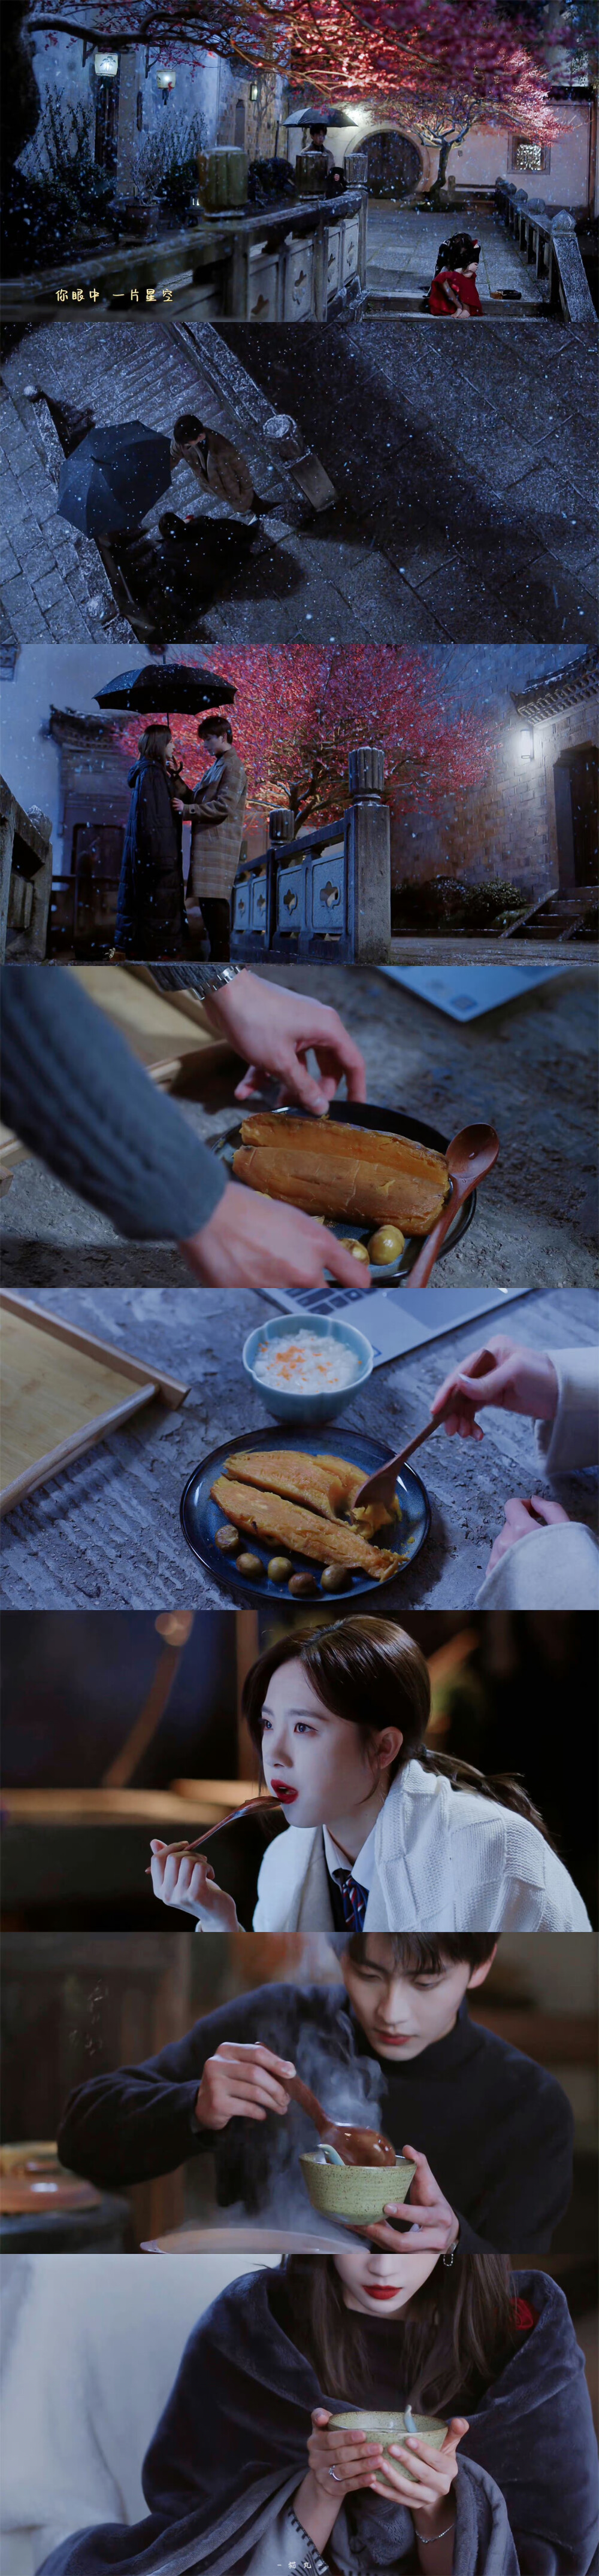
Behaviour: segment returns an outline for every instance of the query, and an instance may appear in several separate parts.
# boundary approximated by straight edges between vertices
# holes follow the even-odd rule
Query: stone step
[[[411,294],[404,289],[380,289],[369,284],[367,273],[363,311],[366,315],[407,313],[412,317],[428,322],[438,318],[423,309],[421,289],[417,294]],[[483,308],[482,320],[489,319],[495,323],[499,320],[530,319],[553,319],[545,307],[536,300],[528,299],[524,292],[521,301],[516,308],[512,302],[492,301]]]

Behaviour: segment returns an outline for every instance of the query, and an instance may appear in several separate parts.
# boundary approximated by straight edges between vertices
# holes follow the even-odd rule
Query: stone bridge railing
[[[241,864],[233,891],[231,957],[238,961],[268,957],[289,961],[331,957],[340,962],[385,962],[390,950],[390,820],[388,807],[382,802],[384,755],[380,748],[368,745],[349,754],[350,803],[340,820],[293,838],[293,817],[288,808],[271,813],[269,847],[261,856]]]
[[[229,319],[252,322],[330,321],[360,306],[365,287],[366,261],[367,191],[355,163],[358,182],[331,199],[317,194],[258,213],[253,210],[198,215],[197,223],[143,243],[123,242],[69,264],[7,279],[4,294],[5,319],[29,311],[38,315],[109,309],[133,318],[146,309],[208,320]]]
[[[580,326],[596,329],[597,321],[581,255],[573,216],[566,210],[552,210],[543,200],[530,198],[524,190],[500,177],[495,184],[495,203],[507,229],[513,236],[527,267],[532,265],[544,291],[547,311],[562,313],[565,319]]]

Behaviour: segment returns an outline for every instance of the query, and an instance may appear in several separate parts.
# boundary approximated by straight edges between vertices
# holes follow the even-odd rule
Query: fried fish
[[[236,1179],[266,1195],[291,1203],[308,1213],[380,1226],[385,1221],[396,1223],[405,1234],[424,1235],[429,1232],[449,1194],[450,1180],[444,1157],[434,1150],[404,1138],[319,1120],[289,1118],[284,1121],[265,1112],[242,1121],[242,1144],[232,1156]]]
[[[328,1519],[333,1519],[344,1506],[346,1495],[346,1480],[348,1473],[356,1480],[356,1491],[363,1478],[358,1471],[345,1469],[342,1462],[291,1450],[265,1451],[233,1453],[226,1461],[226,1473],[245,1482],[312,1508]]]
[[[298,1507],[276,1493],[265,1493],[220,1474],[211,1489],[212,1497],[229,1521],[251,1536],[280,1543],[283,1548],[326,1564],[335,1563],[365,1571],[383,1582],[397,1571],[397,1554],[391,1551],[378,1549],[343,1521],[330,1520],[321,1513]]]

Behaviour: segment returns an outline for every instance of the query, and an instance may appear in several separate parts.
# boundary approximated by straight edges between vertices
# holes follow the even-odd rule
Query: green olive
[[[378,1230],[370,1240],[368,1247],[369,1259],[376,1265],[383,1266],[397,1260],[405,1249],[405,1238],[400,1229],[392,1225],[385,1225]]]
[[[347,1590],[352,1581],[352,1569],[345,1565],[329,1565],[324,1567],[321,1579],[321,1589],[327,1591]]]
[[[236,1555],[241,1544],[239,1531],[231,1524],[225,1523],[219,1527],[215,1535],[215,1543],[224,1554]]]
[[[306,1571],[291,1576],[289,1583],[289,1592],[296,1597],[306,1597],[316,1594],[317,1588],[314,1576]]]
[[[358,1260],[366,1264],[369,1262],[369,1253],[365,1245],[359,1240],[352,1238],[340,1238],[342,1245]]]
[[[268,1562],[267,1569],[268,1579],[276,1584],[284,1584],[292,1574],[292,1561],[286,1556],[274,1556]]]
[[[264,1571],[263,1563],[257,1555],[250,1553],[243,1553],[237,1559],[237,1570],[247,1577],[255,1580],[263,1577]]]

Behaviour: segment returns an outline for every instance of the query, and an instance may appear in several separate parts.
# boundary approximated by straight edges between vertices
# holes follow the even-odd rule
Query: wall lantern
[[[119,67],[119,58],[118,53],[103,51],[96,51],[94,57],[94,71],[98,79],[111,80],[117,78]]]
[[[176,84],[176,72],[171,69],[159,69],[156,74],[157,86],[163,97],[163,104],[165,104],[169,94],[174,88]]]
[[[534,761],[534,732],[532,726],[523,726],[521,733],[521,756]]]
[[[258,98],[258,82],[254,81],[250,86],[249,96],[252,103],[256,102]]]

